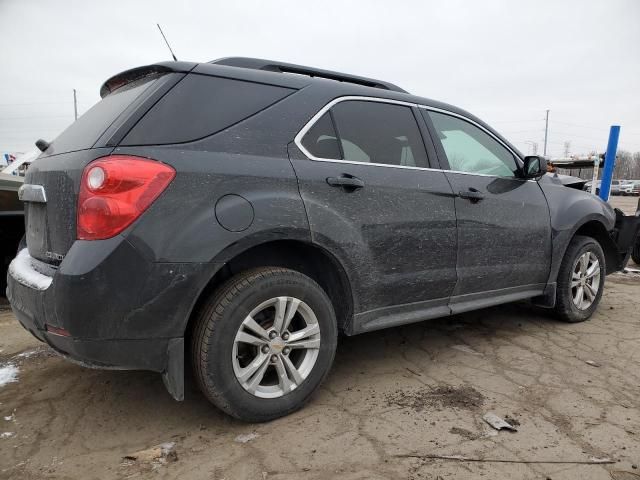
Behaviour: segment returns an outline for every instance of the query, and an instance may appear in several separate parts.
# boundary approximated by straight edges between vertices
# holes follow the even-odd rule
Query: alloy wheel
[[[233,369],[236,377],[243,388],[253,395],[263,398],[275,398],[282,397],[298,387],[310,374],[317,360],[321,341],[319,323],[313,311],[305,302],[293,297],[279,296],[268,300],[255,307],[243,321],[235,336],[232,354]]]
[[[587,251],[577,258],[572,271],[571,286],[571,293],[574,305],[581,310],[586,310],[592,305],[596,298],[599,290],[601,278],[600,265],[598,258],[593,252]]]

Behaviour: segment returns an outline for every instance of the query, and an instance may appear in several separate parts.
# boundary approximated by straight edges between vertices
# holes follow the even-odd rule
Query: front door
[[[456,281],[456,224],[453,193],[443,171],[431,170],[426,149],[416,118],[419,112],[410,106],[371,100],[345,100],[338,102],[323,114],[304,134],[301,141],[291,145],[290,154],[308,215],[313,241],[334,253],[347,268],[354,291],[355,315],[353,333],[409,322],[424,317],[449,314],[448,301]]]
[[[545,197],[536,181],[518,178],[519,167],[513,152],[478,125],[459,116],[422,109],[425,119],[430,125],[441,162],[448,165],[447,177],[456,196],[455,202],[458,224],[457,282],[451,302],[453,313],[482,306],[483,302],[494,303],[496,298],[504,300],[523,298],[542,293],[548,279],[551,257],[551,235],[549,210]]]

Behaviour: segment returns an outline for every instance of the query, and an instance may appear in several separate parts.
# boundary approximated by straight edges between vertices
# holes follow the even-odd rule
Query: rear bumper
[[[13,281],[9,279],[8,295],[11,295],[10,300],[13,312],[21,325],[39,340],[46,343],[59,353],[68,358],[87,367],[113,369],[147,370],[162,372],[167,368],[167,350],[170,339],[84,339],[61,335],[47,331],[41,320],[43,316],[37,312],[46,311],[46,303],[42,295],[38,295],[38,291]]]
[[[102,368],[134,369],[168,372],[177,360],[176,355],[183,343],[184,333],[191,310],[200,292],[216,269],[214,264],[198,263],[155,263],[148,260],[121,236],[102,241],[76,241],[58,268],[48,270],[30,257],[22,258],[20,267],[11,268],[7,277],[7,296],[17,320],[39,340],[47,343],[58,352],[82,364]]]

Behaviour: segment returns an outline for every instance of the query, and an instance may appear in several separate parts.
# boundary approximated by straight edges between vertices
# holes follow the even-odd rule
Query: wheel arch
[[[573,239],[577,236],[584,236],[592,238],[599,243],[604,253],[606,265],[605,266],[607,274],[616,271],[616,266],[619,261],[619,256],[617,247],[603,223],[597,220],[589,220],[581,225],[574,233],[571,238]]]
[[[332,253],[317,245],[303,240],[280,239],[268,241],[251,246],[239,252],[234,252],[233,256],[225,259],[224,264],[211,277],[198,296],[191,310],[185,329],[185,336],[189,336],[198,312],[203,302],[218,288],[227,280],[236,274],[251,268],[269,266],[287,268],[298,271],[308,276],[318,283],[328,295],[334,307],[339,330],[344,330],[348,325],[353,315],[353,308],[354,302],[351,282],[343,265]],[[221,256],[226,257],[224,251]]]

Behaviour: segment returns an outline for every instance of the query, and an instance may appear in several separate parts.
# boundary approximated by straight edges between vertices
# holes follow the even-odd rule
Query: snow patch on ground
[[[31,350],[27,351],[17,354],[14,358],[29,358],[40,353],[40,350],[38,349],[33,349],[35,350]]]
[[[18,378],[18,369],[15,365],[11,364],[7,364],[0,367],[0,387],[5,385],[9,383],[16,382]]]
[[[28,287],[42,291],[47,289],[52,282],[53,278],[42,274],[34,269],[31,262],[32,258],[29,254],[27,248],[23,248],[14,259],[9,266],[9,274],[18,282]]]

